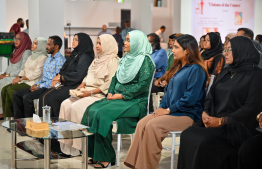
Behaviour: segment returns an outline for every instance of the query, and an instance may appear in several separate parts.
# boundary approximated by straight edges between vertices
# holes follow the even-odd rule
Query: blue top
[[[114,34],[113,36],[115,39],[118,45],[118,51],[122,51],[124,43],[123,44],[123,40],[120,33],[119,35],[115,34]]]
[[[40,87],[41,88],[50,88],[53,77],[54,77],[59,73],[61,68],[66,60],[64,56],[59,52],[57,52],[52,58],[51,55],[49,55],[45,62],[43,70],[43,73],[42,78],[35,84],[38,85],[39,83]]]
[[[187,64],[179,70],[170,80],[166,88],[166,93],[162,99],[159,107],[164,108],[169,108],[171,112],[170,115],[177,116],[188,116],[196,122],[200,119],[203,111],[204,102],[206,94],[205,90],[206,82],[206,76],[205,72],[201,66],[197,64],[191,65]]]
[[[156,66],[156,72],[154,76],[155,78],[159,78],[163,76],[165,74],[167,65],[167,54],[165,50],[164,49],[160,49],[158,50],[154,50],[152,54],[152,58]]]
[[[107,30],[104,32],[102,31],[98,33],[98,37],[99,36],[103,34],[110,34],[111,36],[111,32]]]
[[[127,29],[123,29],[121,32],[122,38],[124,43],[126,41],[126,37],[128,33],[129,32],[135,29],[129,28]]]

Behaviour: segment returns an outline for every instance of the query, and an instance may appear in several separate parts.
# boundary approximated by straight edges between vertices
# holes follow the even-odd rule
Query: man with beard
[[[51,85],[52,79],[58,74],[66,59],[64,57],[59,51],[62,45],[62,40],[60,37],[56,36],[50,36],[47,42],[46,50],[48,54],[50,54],[45,62],[42,78],[35,84],[28,88],[23,89],[18,91],[13,94],[13,109],[14,117],[15,119],[20,118],[32,117],[35,112],[33,99],[37,99],[47,90],[51,87],[55,87]]]
[[[261,46],[258,41],[254,40],[253,37],[254,39],[254,34],[252,30],[248,28],[239,28],[237,31],[236,36],[245,36],[249,38],[250,40],[251,38],[251,40],[258,51],[260,55],[260,61],[258,65],[259,68],[262,68],[262,55]]]
[[[24,22],[22,18],[18,18],[17,23],[13,24],[12,27],[11,27],[9,32],[12,33],[16,34],[15,35],[20,32],[21,32],[21,29],[19,29],[24,27]]]
[[[168,57],[166,51],[160,47],[160,39],[158,35],[154,33],[150,33],[152,34],[147,35],[149,41],[152,47],[152,58],[155,64],[156,68],[156,70],[154,76],[154,84],[152,84],[152,86],[151,93],[153,93],[164,92],[164,88],[166,85],[166,83],[159,82],[156,86],[155,83],[160,77],[161,77],[165,74],[166,70]],[[151,94],[150,94],[149,111],[150,112],[154,112],[153,107]]]

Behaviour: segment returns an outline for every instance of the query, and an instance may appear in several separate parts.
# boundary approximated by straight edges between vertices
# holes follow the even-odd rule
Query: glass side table
[[[16,169],[17,167],[17,161],[21,161],[25,159],[17,159],[17,155],[16,151],[17,145],[17,141],[16,136],[18,132],[21,135],[26,136],[37,139],[43,139],[44,143],[44,168],[46,169],[50,169],[50,157],[51,143],[51,139],[69,139],[82,138],[82,169],[88,169],[88,136],[92,135],[94,134],[87,131],[83,128],[85,130],[79,129],[73,129],[75,128],[69,126],[73,124],[72,123],[69,125],[64,125],[67,129],[62,131],[58,130],[58,132],[55,128],[55,127],[54,123],[59,122],[71,122],[69,121],[64,119],[58,118],[52,118],[51,116],[51,123],[49,126],[50,131],[33,131],[25,128],[26,124],[26,121],[31,120],[33,120],[33,118],[24,118],[7,121],[3,122],[2,125],[4,127],[11,130],[11,169]],[[37,159],[26,159],[27,160],[36,160],[40,158],[35,158]]]

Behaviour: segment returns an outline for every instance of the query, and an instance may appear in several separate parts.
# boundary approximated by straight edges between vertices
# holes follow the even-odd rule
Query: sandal
[[[98,164],[96,163],[98,162],[93,160],[93,159],[89,159],[91,160],[88,160],[88,164]],[[89,163],[89,162],[90,162],[91,163]]]
[[[111,163],[109,162],[107,166],[105,166],[101,163],[99,162],[95,163],[99,165],[102,167],[98,167],[94,166],[94,168],[104,168],[111,167]]]

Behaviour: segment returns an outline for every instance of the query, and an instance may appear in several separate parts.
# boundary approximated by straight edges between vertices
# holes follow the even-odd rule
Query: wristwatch
[[[22,76],[19,76],[20,81],[22,81]]]
[[[170,113],[171,112],[169,108],[166,109],[168,112],[169,115]]]
[[[93,90],[90,91],[92,97],[94,95],[92,91]]]

